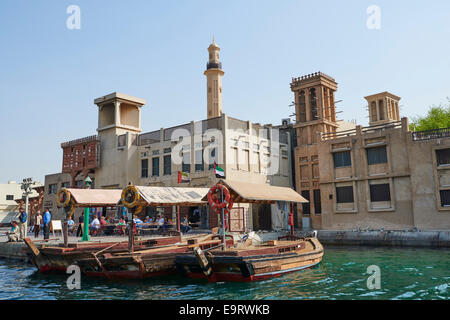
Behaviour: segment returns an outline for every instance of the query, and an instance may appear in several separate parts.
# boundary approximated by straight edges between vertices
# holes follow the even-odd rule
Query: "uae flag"
[[[184,172],[178,171],[178,183],[190,182],[189,176],[188,173]]]
[[[214,164],[214,168],[216,177],[219,178],[225,178],[224,170],[215,163]]]

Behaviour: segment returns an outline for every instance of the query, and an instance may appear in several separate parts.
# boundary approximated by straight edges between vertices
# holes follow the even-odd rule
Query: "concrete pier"
[[[318,230],[318,238],[323,245],[357,245],[380,246],[418,247],[445,248],[450,248],[450,231],[396,231],[388,230],[384,231],[378,230],[363,231],[347,230],[338,231],[332,230]]]

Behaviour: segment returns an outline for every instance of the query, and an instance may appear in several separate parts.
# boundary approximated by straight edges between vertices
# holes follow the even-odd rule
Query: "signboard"
[[[61,220],[52,220],[51,223],[51,229],[53,232],[53,236],[55,236],[55,231],[60,231],[62,234],[62,225]]]

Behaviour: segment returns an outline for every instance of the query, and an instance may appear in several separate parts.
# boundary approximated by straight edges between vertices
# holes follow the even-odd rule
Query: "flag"
[[[189,176],[188,173],[184,172],[178,171],[178,183],[189,182],[190,182]]]
[[[224,170],[220,167],[214,163],[214,168],[216,177],[219,178],[225,178]]]

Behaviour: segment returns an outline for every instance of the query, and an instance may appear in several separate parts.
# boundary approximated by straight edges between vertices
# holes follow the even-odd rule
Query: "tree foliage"
[[[412,131],[423,131],[444,128],[450,128],[450,100],[448,97],[447,99],[449,103],[445,105],[434,106],[430,107],[427,114],[424,116],[419,116],[411,118],[410,129]]]

